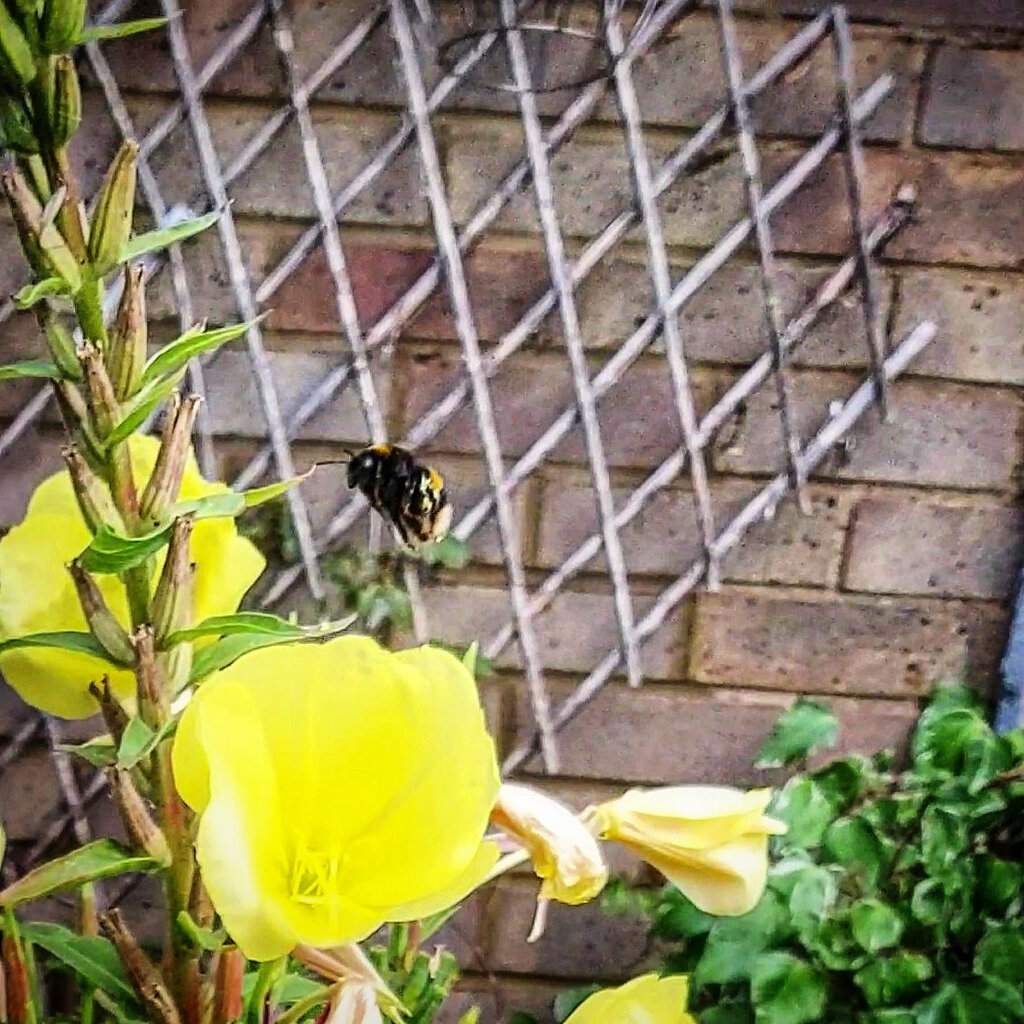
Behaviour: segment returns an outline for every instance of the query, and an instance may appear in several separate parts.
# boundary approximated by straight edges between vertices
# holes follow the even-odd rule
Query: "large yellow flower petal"
[[[688,980],[685,976],[672,976],[660,978],[653,973],[636,978],[617,988],[600,991],[587,998],[567,1019],[566,1024],[696,1024],[694,1018],[687,1012]]]
[[[185,711],[175,740],[174,767],[181,796],[202,815],[197,852],[203,860],[242,841],[266,848],[247,855],[262,868],[249,872],[240,896],[211,885],[211,897],[235,940],[251,958],[262,959],[268,947],[251,939],[259,917],[236,909],[253,905],[256,886],[261,904],[272,909],[279,937],[318,946],[338,946],[365,937],[386,920],[406,919],[448,908],[481,882],[496,861],[496,849],[481,842],[498,786],[497,766],[472,677],[460,662],[444,652],[421,649],[394,656],[367,638],[343,637],[323,644],[290,645],[253,652],[204,683]],[[261,760],[269,778],[256,785],[245,762],[228,758],[218,749],[227,734],[235,748]],[[276,802],[276,838],[249,822],[269,800]],[[244,692],[246,715],[230,716]],[[220,906],[226,901],[237,922],[233,925]],[[223,871],[223,886],[231,885],[230,872]],[[252,787],[263,793],[250,801]]]
[[[0,540],[0,638],[43,632],[87,629],[65,566],[89,543],[90,534],[81,516],[68,473],[63,471],[40,483],[30,499],[25,519]],[[98,710],[88,691],[90,683],[109,673],[115,694],[126,701],[134,692],[131,673],[114,669],[106,661],[52,649],[18,649],[0,657],[0,670],[25,701],[49,713],[68,718],[84,718]],[[263,558],[251,543],[238,535],[233,519],[199,521],[193,533],[192,556],[196,569],[193,597],[195,619],[233,612],[264,567]],[[159,446],[153,437],[133,437],[129,443],[136,485],[141,492],[155,467]],[[180,497],[191,498],[226,491],[226,486],[203,480],[193,457],[188,457]],[[98,576],[97,581],[111,610],[125,626],[130,621],[123,587],[114,576]]]

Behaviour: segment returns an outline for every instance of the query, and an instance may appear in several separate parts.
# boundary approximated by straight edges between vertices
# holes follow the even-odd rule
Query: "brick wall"
[[[892,423],[866,418],[845,458],[830,460],[811,484],[812,518],[786,505],[727,559],[723,591],[696,594],[663,626],[643,651],[648,684],[637,693],[615,679],[560,735],[564,766],[549,786],[579,805],[626,783],[690,781],[750,783],[752,756],[779,711],[797,692],[833,698],[850,750],[902,743],[921,696],[936,679],[964,676],[989,693],[1005,636],[1008,597],[1020,555],[1020,386],[1024,381],[1024,10],[1018,1],[853,0],[860,85],[889,69],[897,85],[866,129],[869,206],[877,210],[898,182],[913,181],[921,194],[917,219],[889,248],[884,271],[885,322],[896,337],[927,316],[939,322],[939,337],[894,390]],[[651,958],[642,927],[588,908],[554,912],[546,938],[526,948],[532,887],[519,877],[473,903],[447,935],[473,971],[468,986],[492,1020],[516,1006],[546,1014],[551,995],[569,979],[628,976]],[[411,148],[345,214],[344,237],[363,323],[372,323],[431,262],[429,215]],[[386,31],[378,31],[360,54],[317,93],[313,115],[334,189],[344,186],[396,123],[402,100]],[[451,207],[464,222],[520,153],[521,133],[512,98],[479,85],[503,70],[493,61],[446,104],[436,121]],[[754,258],[745,250],[683,313],[698,405],[707,408],[765,346]],[[687,20],[637,71],[654,153],[666,152],[702,124],[724,91],[714,23],[704,10]],[[266,338],[285,409],[331,366],[339,345],[336,307],[323,253],[318,249],[274,295]],[[261,281],[315,215],[292,127],[230,189],[249,273]],[[517,492],[514,504],[530,579],[538,581],[594,529],[594,503],[578,431]],[[548,281],[530,197],[512,203],[467,262],[480,337],[490,344],[514,323]],[[599,409],[618,499],[679,443],[666,364],[657,348],[636,363]],[[628,203],[631,188],[614,105],[608,102],[553,161],[562,226],[576,248]],[[460,378],[460,354],[449,309],[435,296],[404,331],[393,358],[374,365],[390,428],[397,437]],[[492,385],[505,456],[519,456],[573,397],[556,323],[547,323],[497,374]],[[788,303],[795,304],[844,251],[847,239],[841,162],[832,160],[775,219]],[[615,613],[600,558],[537,621],[552,694],[560,699],[614,642]],[[228,165],[286,94],[266,30],[209,85],[207,107],[220,156]],[[651,305],[642,238],[632,236],[579,290],[587,356],[597,370]],[[700,550],[687,487],[683,483],[659,495],[622,535],[639,611]],[[675,272],[680,274],[744,212],[737,159],[729,157],[669,191],[661,203]],[[455,642],[491,634],[508,616],[496,537],[490,525],[473,537],[471,567],[425,592],[433,632]],[[797,422],[806,430],[864,375],[865,361],[856,308],[840,306],[796,354]],[[777,175],[822,127],[833,99],[827,46],[758,103],[768,175]],[[764,388],[715,442],[712,487],[721,519],[735,511],[780,464],[771,390]],[[243,352],[231,350],[208,368],[209,408],[226,474],[243,465],[265,431]],[[106,48],[140,132],[156,121],[177,98],[165,46],[158,35]],[[60,809],[42,745],[31,744],[3,773],[3,812],[17,851]],[[0,524],[18,519],[29,487],[57,464],[54,420],[48,418],[0,462]],[[740,25],[748,67],[764,60],[822,5],[814,0],[748,0]],[[427,451],[452,480],[459,508],[483,494],[485,478],[473,416],[465,410],[438,435]],[[316,66],[366,8],[359,0],[295,0],[298,56],[303,73]],[[302,429],[295,444],[300,465],[366,438],[356,398],[348,391]],[[510,651],[486,686],[487,711],[505,750],[530,721],[518,660]],[[207,237],[187,250],[196,311],[215,320],[235,316],[216,239]],[[187,130],[180,125],[151,159],[165,197],[175,202],[203,191]],[[185,20],[197,65],[218,46],[248,7],[248,0],[192,3]],[[92,88],[77,158],[94,184],[115,144],[115,129]],[[15,319],[2,327],[3,358],[21,356],[35,346],[31,324]],[[325,523],[339,503],[335,478],[309,485],[315,526]],[[0,290],[15,288],[20,275],[7,220],[1,220]],[[553,70],[570,78],[584,63],[578,49],[555,41],[548,56]],[[3,386],[0,422],[9,422],[33,389]],[[0,731],[14,733],[24,712],[9,693],[0,696]],[[150,305],[171,331],[172,294],[162,278]],[[542,99],[544,115],[557,113],[565,97]],[[102,800],[93,807],[98,824],[112,818]]]

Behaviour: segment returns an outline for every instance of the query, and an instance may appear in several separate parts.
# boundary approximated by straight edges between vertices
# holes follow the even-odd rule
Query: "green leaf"
[[[71,969],[90,985],[100,989],[119,1002],[137,1009],[138,998],[113,944],[104,938],[92,936],[81,936],[58,924],[43,922],[28,922],[21,925],[22,934],[26,940],[43,949]]]
[[[26,310],[31,308],[48,296],[59,296],[69,294],[71,289],[67,282],[62,277],[49,277],[22,287],[14,297],[15,304],[19,310]]]
[[[109,450],[124,441],[137,430],[160,404],[167,399],[183,378],[185,370],[181,369],[169,377],[158,379],[143,385],[123,408],[121,417],[114,425],[104,441],[105,448]]]
[[[278,481],[272,484],[242,492],[241,496],[244,501],[244,508],[251,508],[262,504],[278,497],[295,486],[306,480],[315,470],[315,465],[304,473],[283,481]]]
[[[990,912],[996,914],[1004,913],[1009,903],[1020,894],[1024,883],[1024,868],[1018,863],[1008,861],[990,854],[984,854],[978,860],[978,894],[984,907]]]
[[[137,855],[110,839],[101,839],[87,844],[63,856],[39,866],[0,892],[0,905],[14,905],[55,893],[77,888],[86,883],[99,879],[131,872],[149,872],[159,869],[159,864],[150,857]]]
[[[117,756],[117,765],[124,769],[131,769],[150,753],[166,732],[166,726],[161,729],[159,733],[151,728],[139,717],[132,717],[128,722],[123,732]]]
[[[101,526],[78,560],[81,566],[88,572],[102,574],[120,574],[127,570],[143,564],[167,544],[172,525],[168,523],[138,537],[127,537],[105,525]]]
[[[21,648],[31,647],[54,648],[92,656],[108,662],[112,662],[110,655],[90,633],[66,631],[45,632],[10,638],[0,641],[0,653]]]
[[[468,544],[449,533],[439,541],[428,542],[419,546],[415,552],[418,559],[429,565],[438,565],[446,569],[457,570],[464,568],[470,560],[470,553]]]
[[[930,960],[921,954],[904,951],[899,951],[889,957],[874,959],[859,970],[853,979],[871,1007],[889,1006],[904,1002],[917,996],[923,984],[934,976],[934,968]]]
[[[925,811],[921,825],[922,847],[924,862],[930,874],[939,875],[965,854],[969,839],[966,821],[960,816],[940,806],[933,805]]]
[[[145,254],[166,248],[202,232],[214,224],[221,216],[221,211],[215,211],[203,216],[185,221],[170,227],[154,230],[132,238],[122,250],[117,261],[122,264],[130,262]]]
[[[190,514],[196,521],[215,518],[233,518],[244,512],[246,507],[244,497],[236,492],[228,490],[223,492],[208,495],[198,498],[181,501],[175,504],[168,514],[169,520]]]
[[[869,952],[874,953],[897,945],[904,932],[904,922],[898,911],[890,905],[874,899],[865,899],[855,904],[851,909],[851,925],[853,936],[860,946]]]
[[[838,896],[838,885],[835,874],[827,868],[815,865],[808,865],[799,874],[790,894],[788,905],[793,922],[805,944],[811,941],[823,921],[835,904]]]
[[[775,894],[768,891],[752,911],[740,917],[726,917],[715,919],[707,938],[702,955],[693,973],[693,983],[698,989],[710,984],[723,984],[747,979],[756,961],[770,946],[785,934],[787,913]]]
[[[824,978],[807,962],[789,953],[773,952],[758,957],[751,975],[751,997],[755,1007],[757,1024],[809,1024],[820,1020],[825,1007],[826,987]]]
[[[111,737],[107,735],[94,738],[80,745],[59,745],[59,749],[79,757],[98,768],[105,768],[117,763],[117,754]]]
[[[974,962],[974,970],[976,974],[1007,983],[1024,991],[1024,933],[1020,924],[1006,924],[992,929],[983,936],[976,948]]]
[[[946,901],[946,895],[944,887],[941,881],[935,878],[927,878],[918,883],[914,888],[911,900],[911,911],[916,920],[922,924],[930,926],[939,923],[942,919],[944,913]]]
[[[178,913],[176,921],[179,928],[197,948],[209,951],[215,951],[221,949],[227,940],[226,932],[222,929],[213,930],[199,926],[185,909]]]
[[[871,886],[876,886],[886,867],[888,859],[885,847],[872,827],[860,817],[845,817],[837,820],[829,827],[824,839],[824,849],[832,859],[852,873],[862,874]]]
[[[120,23],[88,26],[83,29],[76,39],[76,45],[107,40],[124,38],[161,27],[167,23],[168,19],[164,17],[153,17]]]
[[[850,806],[861,798],[869,787],[878,782],[879,777],[873,767],[870,759],[859,755],[854,755],[834,760],[809,776],[821,789],[838,812],[845,812]],[[877,806],[884,801],[876,801],[873,806]]]
[[[973,978],[960,980],[947,980],[935,994],[915,1005],[916,1024],[1019,1024],[1024,1018],[1024,1001],[1020,991],[994,980]]]
[[[190,331],[166,345],[147,362],[142,374],[141,381],[143,385],[186,367],[190,360],[204,353],[215,349],[239,337],[262,318],[257,318],[243,323],[231,325],[208,331]]]
[[[590,996],[602,989],[600,984],[590,984],[572,988],[559,993],[553,1003],[553,1014],[557,1024],[561,1024]]]
[[[26,378],[59,380],[63,376],[57,366],[53,363],[41,360],[28,360],[12,364],[0,365],[0,381]]]
[[[773,815],[782,819],[790,829],[782,841],[788,846],[811,848],[819,845],[827,828],[836,816],[836,809],[820,786],[808,778],[795,778],[789,781],[779,794],[772,810]]]
[[[277,638],[281,641],[326,638],[339,634],[353,624],[357,616],[349,616],[344,619],[304,626],[293,623],[270,613],[252,612],[241,612],[228,615],[213,616],[192,627],[178,631],[167,638],[166,647],[208,636],[257,635]]]
[[[717,919],[699,909],[674,886],[667,886],[660,903],[655,912],[655,917],[652,926],[652,933],[655,937],[665,939],[688,939],[707,934]]]
[[[827,706],[801,697],[779,719],[762,747],[755,764],[756,768],[763,769],[785,767],[804,761],[816,751],[834,746],[838,735],[838,721]]]

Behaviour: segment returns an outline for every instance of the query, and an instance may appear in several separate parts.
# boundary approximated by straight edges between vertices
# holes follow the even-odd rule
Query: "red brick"
[[[550,903],[546,932],[538,942],[528,945],[525,940],[530,930],[535,909],[537,887],[535,883],[509,879],[499,883],[490,901],[489,918],[494,924],[487,950],[487,962],[490,970],[513,973],[541,973],[550,977],[624,979],[643,972],[651,962],[647,922],[634,918],[605,914],[595,902],[574,907]]]
[[[2,804],[4,830],[10,841],[31,840],[37,836],[41,827],[65,810],[56,783],[56,778],[48,750],[40,745],[32,745],[4,770],[2,776],[2,789],[4,796]]]
[[[1024,13],[1015,0],[977,0],[969,5],[955,0],[930,0],[926,4],[903,0],[851,0],[846,4],[854,20],[877,21],[900,26],[922,26],[948,31],[955,35],[955,30],[966,28],[1024,30]],[[780,14],[817,14],[828,7],[826,0],[742,0],[737,6],[742,10]]]
[[[771,523],[756,523],[722,567],[725,578],[745,582],[824,586],[833,579],[838,563],[846,512],[834,495],[821,491],[814,493],[814,515],[802,517],[792,502],[782,506]],[[660,491],[621,533],[627,568],[633,573],[675,576],[685,571],[702,550],[693,495],[689,490],[672,489]],[[596,532],[597,513],[591,488],[567,487],[556,479],[546,485],[539,537],[538,562],[545,567],[556,567],[589,536]],[[711,490],[716,529],[720,531],[760,489],[757,482],[733,479],[715,479]],[[616,489],[615,506],[620,509],[629,497],[629,490]],[[606,571],[603,551],[589,566],[590,571]]]
[[[650,685],[638,692],[616,685],[607,685],[557,735],[562,775],[586,779],[619,780],[624,784],[685,784],[740,785],[764,784],[765,776],[754,771],[752,765],[763,742],[793,697],[787,694],[718,688],[670,688]],[[914,702],[837,698],[829,701],[842,723],[840,752],[869,751],[889,747],[903,749],[918,710]],[[532,725],[524,684],[518,690],[522,736]],[[552,686],[556,707],[569,691],[564,685]],[[526,772],[541,770],[538,757],[523,766]]]
[[[920,130],[921,140],[928,144],[972,149],[1015,150],[1024,149],[1024,120],[1020,116],[1020,99],[1024,84],[1024,53],[1017,51],[980,50],[947,45],[940,48],[934,59]]]
[[[856,505],[844,583],[849,589],[874,592],[1005,599],[1012,593],[1020,556],[1024,513],[1018,508],[950,506],[919,502],[869,500]]]
[[[23,518],[30,495],[36,486],[49,476],[64,467],[59,452],[64,440],[62,436],[50,431],[41,432],[38,428],[31,428],[22,435],[0,464],[6,485],[0,489],[0,528],[13,525]]]
[[[848,461],[839,463],[837,455],[823,462],[817,473],[824,477],[919,484],[968,489],[1010,489],[1017,462],[1020,407],[1017,395],[1005,390],[906,380],[898,382],[891,391],[892,420],[882,425],[869,411],[854,430],[854,445]],[[738,430],[726,426],[721,433],[714,461],[722,471],[745,473],[779,472],[782,468],[781,441],[774,385],[769,381],[750,399]],[[791,401],[795,425],[805,443],[825,420],[830,401],[847,397],[858,381],[845,377],[794,373]]]
[[[611,594],[561,591],[548,608],[534,620],[544,666],[549,670],[588,672],[619,642]],[[511,617],[508,595],[502,590],[465,585],[432,587],[425,590],[424,597],[434,634],[448,643],[469,643],[477,639],[483,646]],[[674,679],[680,677],[686,637],[685,617],[681,612],[671,617],[642,648],[642,662],[645,673],[651,678]],[[521,664],[518,647],[514,642],[497,660],[498,667],[518,668]],[[634,605],[638,619],[651,603],[650,597],[635,594]]]
[[[1020,325],[1024,320],[1024,283],[1010,275],[936,269],[907,269],[900,272],[900,298],[894,334],[901,337],[925,318],[936,320],[939,329],[936,337],[914,364],[912,371],[928,375],[991,383],[1024,384],[1024,348],[1020,336]]]
[[[912,697],[923,695],[936,682],[963,678],[967,667],[966,628],[957,610],[888,601],[838,600],[814,601],[775,596],[769,591],[726,591],[718,594],[702,593],[698,599],[690,671],[697,681],[722,686],[749,686],[837,695]]]
[[[567,987],[565,982],[557,983],[536,979],[526,980],[520,977],[500,977],[493,974],[486,976],[467,974],[441,1009],[437,1018],[438,1024],[458,1024],[464,1014],[473,1006],[481,1008],[480,1021],[497,1024],[510,1024],[517,1012],[526,1012],[540,1024],[554,1024],[553,1003],[556,996]]]

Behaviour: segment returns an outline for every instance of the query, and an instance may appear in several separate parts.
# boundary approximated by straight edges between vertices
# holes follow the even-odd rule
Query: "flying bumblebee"
[[[440,540],[448,533],[452,518],[452,510],[442,478],[437,471],[417,462],[409,451],[396,446],[382,444],[368,447],[354,453],[348,463],[347,482],[349,487],[360,491],[378,513],[392,524],[405,544],[413,547],[420,543]]]

